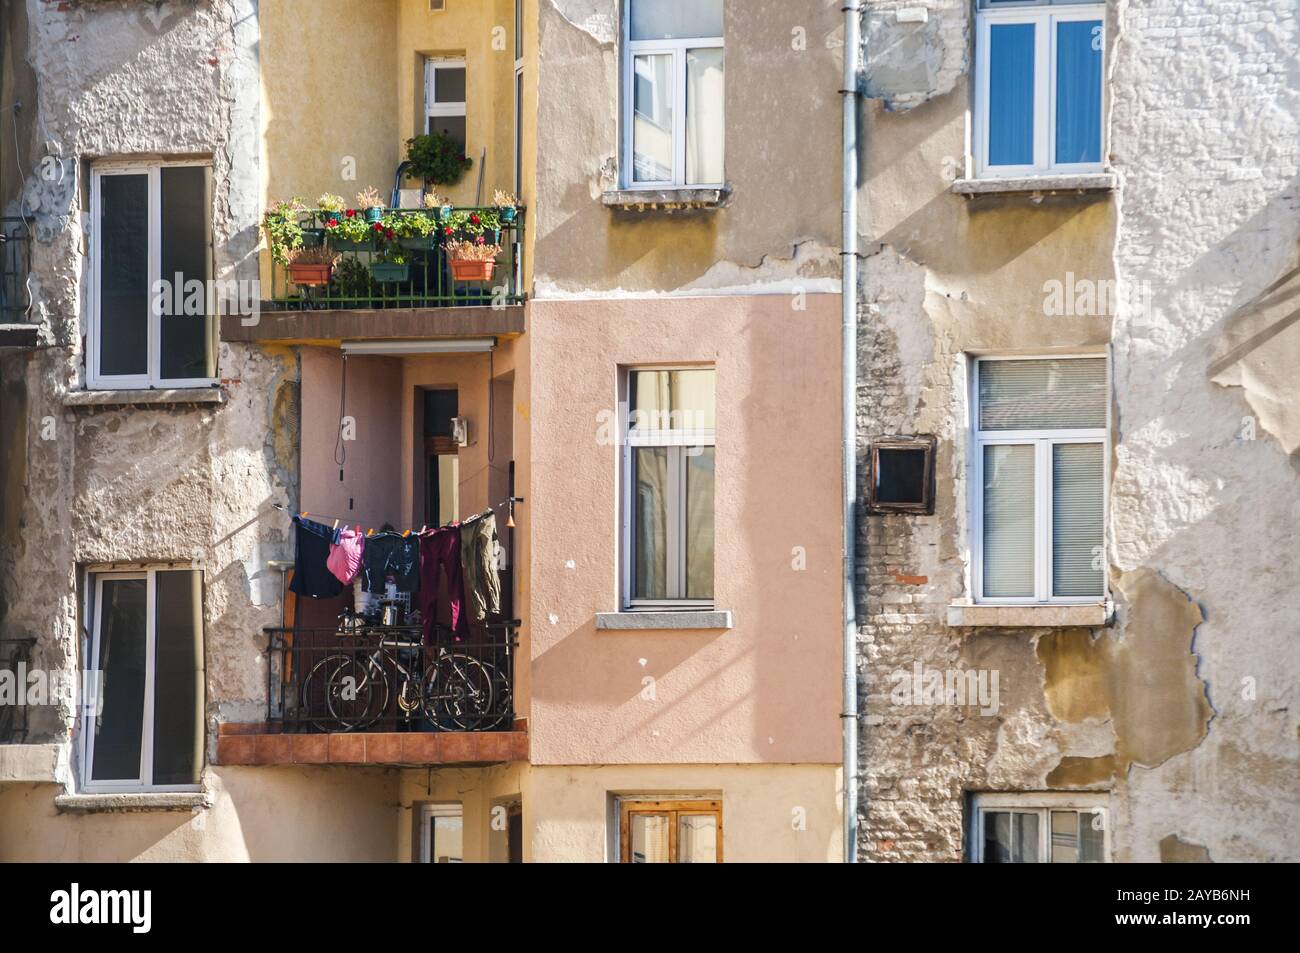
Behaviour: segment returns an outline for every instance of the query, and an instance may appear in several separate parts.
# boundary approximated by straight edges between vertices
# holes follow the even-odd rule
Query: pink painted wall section
[[[805,310],[794,310],[788,296],[769,296],[531,302],[529,310],[531,453],[527,507],[531,527],[531,761],[536,764],[660,763],[833,763],[839,760],[840,606],[839,296],[810,295]],[[734,614],[734,629],[704,631],[596,631],[595,615],[619,609],[618,482],[619,448],[597,442],[601,411],[616,410],[619,367],[698,362],[716,365],[717,431],[715,605]],[[807,568],[794,568],[802,551]]]

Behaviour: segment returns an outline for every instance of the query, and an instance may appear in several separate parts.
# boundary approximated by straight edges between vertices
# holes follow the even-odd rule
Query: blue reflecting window
[[[1098,21],[1060,21],[1056,25],[1056,96],[1055,163],[1095,163],[1100,161],[1101,142],[1102,22]]]
[[[1034,162],[1034,97],[1035,25],[1031,23],[1005,23],[990,26],[988,162],[989,166],[1030,165]]]

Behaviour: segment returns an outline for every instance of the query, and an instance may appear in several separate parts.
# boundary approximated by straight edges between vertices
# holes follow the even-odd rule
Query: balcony
[[[27,220],[19,217],[0,217],[0,348],[34,348],[39,342],[39,327],[31,321],[30,311],[32,303],[28,285],[30,270],[30,249],[31,235]]]
[[[527,733],[515,720],[513,693],[517,622],[490,624],[475,632],[474,641],[454,641],[450,632],[439,626],[434,645],[422,645],[419,626],[365,626],[353,629],[267,628],[268,715],[265,725],[223,725],[218,740],[218,764],[340,764],[373,765],[485,764],[528,759]]]
[[[523,208],[445,207],[438,209],[376,209],[342,211],[272,209],[264,226],[272,250],[269,293],[256,316],[225,314],[220,321],[223,341],[293,343],[339,343],[350,340],[509,336],[523,333]],[[488,255],[485,261],[464,263],[464,254]]]

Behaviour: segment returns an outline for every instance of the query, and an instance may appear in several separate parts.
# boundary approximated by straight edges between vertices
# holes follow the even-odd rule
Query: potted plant
[[[356,196],[358,206],[361,210],[365,221],[371,224],[377,223],[382,218],[384,209],[386,204],[374,187],[368,187]]]
[[[421,211],[392,211],[385,215],[380,223],[393,233],[399,244],[408,249],[427,250],[433,246],[437,223],[433,216]]]
[[[339,256],[332,250],[322,246],[293,249],[287,256],[290,281],[297,285],[311,287],[329,285],[334,265],[338,262]]]
[[[511,224],[516,220],[519,203],[517,198],[513,193],[497,189],[494,193],[494,204],[499,214],[501,222],[505,224]]]
[[[464,174],[472,165],[472,160],[465,155],[463,148],[444,132],[439,132],[417,136],[407,140],[407,159],[410,164],[408,171],[410,177],[423,180],[426,190],[432,185],[453,185],[460,181]]]
[[[345,299],[366,299],[372,296],[374,291],[371,273],[368,267],[355,257],[343,257],[334,269],[333,282],[337,297]]]
[[[332,222],[337,222],[345,207],[343,199],[339,196],[329,193],[320,196],[317,201],[317,206],[326,225]]]
[[[299,223],[299,215],[306,209],[301,199],[296,197],[290,200],[276,202],[270,206],[264,214],[263,227],[266,234],[273,261],[281,265],[288,265],[291,251],[303,247],[304,231]]]
[[[489,281],[493,277],[496,261],[502,250],[499,244],[489,244],[481,236],[477,241],[457,240],[447,242],[444,246],[450,266],[453,279],[457,281]]]
[[[380,220],[371,226],[377,245],[378,251],[370,266],[372,277],[377,281],[383,283],[392,283],[403,282],[409,279],[410,267],[405,250],[398,241],[396,229]]]
[[[373,225],[368,225],[356,209],[347,209],[333,222],[326,221],[325,232],[332,247],[341,250],[356,250],[370,247],[373,234]]]

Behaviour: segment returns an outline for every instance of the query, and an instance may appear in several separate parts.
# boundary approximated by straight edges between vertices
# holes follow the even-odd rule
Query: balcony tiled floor
[[[218,741],[216,764],[221,765],[283,765],[287,764],[384,765],[486,764],[528,760],[528,734],[525,722],[517,721],[514,730],[506,732],[370,732],[327,734],[288,734],[269,731],[265,725],[222,724]]]

